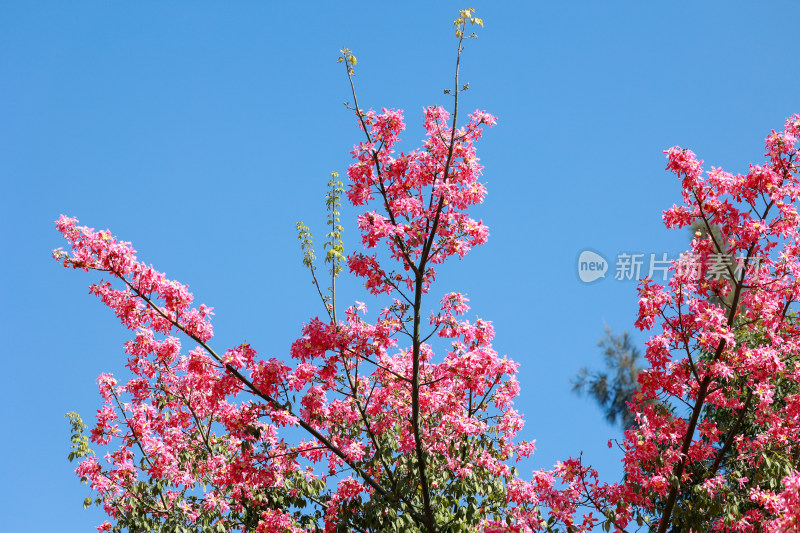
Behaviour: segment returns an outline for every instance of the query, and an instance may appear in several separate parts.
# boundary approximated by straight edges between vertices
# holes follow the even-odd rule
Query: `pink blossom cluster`
[[[362,303],[346,309],[344,321],[310,319],[290,349],[294,367],[276,359],[262,360],[246,343],[218,355],[208,344],[212,336],[211,308],[194,306],[189,289],[140,262],[130,244],[116,240],[110,233],[79,226],[76,220],[62,216],[56,226],[71,245],[71,251],[56,250],[55,256],[64,266],[104,272],[124,285],[119,289],[104,281],[90,288],[135,335],[125,346],[131,378],[121,385],[108,373],[98,379],[104,403],[90,436],[93,443],[117,449],[106,455],[107,467],[90,455],[76,470],[99,493],[112,519],[139,510],[164,519],[177,509],[190,524],[210,515],[212,522],[240,528],[246,501],[260,509],[258,531],[294,530],[295,519],[262,495],[276,491],[299,495],[292,486],[297,478],[336,485],[323,505],[325,530],[335,530],[345,509],[352,513],[355,500],[379,494],[387,499],[390,485],[416,479],[415,454],[423,449],[432,478],[428,490],[445,487],[432,473],[460,482],[496,477],[515,487],[515,471],[507,461],[531,455],[534,443],[514,442],[524,422],[512,405],[520,387],[514,376],[518,364],[496,353],[491,344],[494,332],[491,322],[461,318],[469,309],[465,296],[450,292],[430,314],[427,338],[438,338],[450,347],[437,359],[433,344],[421,340],[418,298],[429,290],[436,265],[487,241],[488,229],[465,212],[485,196],[474,146],[484,125],[494,125],[495,117],[479,111],[472,114],[465,128],[448,127],[449,115],[441,108],[427,108],[423,114],[427,136],[421,149],[395,157],[393,148],[404,125],[400,111],[361,114],[371,140],[356,147],[348,196],[358,206],[378,198],[384,212],[370,211],[358,217],[365,248],[385,243],[396,266],[388,271],[376,256],[355,252],[348,259],[352,273],[364,278],[369,291],[396,295],[371,323]],[[564,515],[562,503],[574,511],[575,506],[540,475],[532,490],[511,490],[504,502],[521,504],[504,523],[529,522],[540,499]],[[144,502],[137,488],[142,480],[158,480],[167,486],[158,502]],[[283,426],[300,426],[308,437],[293,443],[280,435]],[[176,333],[194,346],[185,353]],[[412,345],[402,345],[413,322]],[[207,487],[201,498],[191,497],[201,487]],[[534,496],[522,503],[523,492]]]
[[[678,147],[667,150],[668,168],[682,180],[684,202],[663,212],[666,226],[680,228],[697,221],[706,231],[698,231],[690,249],[701,260],[698,270],[689,273],[676,267],[667,287],[645,280],[641,283],[638,327],[648,330],[658,327],[647,344],[646,357],[651,367],[640,375],[641,389],[632,406],[637,416],[637,425],[627,431],[624,443],[626,480],[619,488],[619,498],[668,518],[680,487],[695,487],[723,504],[738,495],[760,504],[740,513],[734,521],[721,516],[708,526],[718,531],[762,531],[786,531],[781,518],[793,504],[797,471],[784,480],[784,492],[767,493],[757,480],[734,475],[737,470],[757,471],[768,458],[795,449],[800,435],[800,397],[785,385],[799,382],[800,370],[796,363],[800,347],[798,322],[793,307],[800,296],[800,228],[796,205],[800,192],[797,163],[797,142],[800,131],[800,118],[796,115],[788,119],[782,132],[771,132],[766,143],[768,161],[738,176],[714,168],[706,174],[693,152]],[[714,254],[724,253],[731,258],[729,276],[715,277],[707,275]],[[756,265],[749,261],[752,257],[761,259]],[[737,263],[748,267],[736,270]]]
[[[399,262],[396,269],[390,271],[380,265],[375,254],[354,253],[348,259],[351,272],[365,279],[368,290],[375,294],[384,292],[389,294],[400,285],[412,290],[415,282],[415,266],[422,258],[424,263],[439,264],[452,254],[461,258],[473,247],[486,243],[489,229],[481,222],[473,219],[465,212],[471,206],[482,203],[487,190],[478,180],[483,168],[478,162],[474,144],[482,135],[483,125],[494,126],[496,118],[482,110],[471,114],[465,127],[457,129],[451,128],[449,113],[439,106],[424,109],[424,127],[427,135],[422,148],[406,153],[395,154],[394,147],[405,127],[401,111],[383,109],[383,114],[362,113],[363,126],[368,133],[368,141],[358,144],[351,154],[357,162],[349,168],[350,187],[347,193],[354,206],[364,205],[378,197],[380,209],[367,212],[357,217],[363,243],[368,250],[382,242],[386,244],[392,258]],[[429,265],[423,273],[423,287],[427,288],[435,276],[435,269]]]

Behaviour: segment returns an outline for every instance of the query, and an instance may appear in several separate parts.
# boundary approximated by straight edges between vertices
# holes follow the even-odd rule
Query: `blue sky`
[[[323,234],[325,185],[331,171],[345,172],[360,131],[342,104],[351,98],[343,67],[335,62],[339,48],[350,47],[358,57],[357,81],[361,106],[404,108],[408,125],[402,149],[414,149],[421,137],[421,108],[449,102],[442,92],[451,85],[455,48],[451,23],[462,4],[446,1],[434,3],[314,2],[275,4],[264,2],[3,2],[0,11],[0,172],[3,188],[0,326],[7,365],[2,377],[0,499],[6,531],[91,531],[103,518],[101,511],[81,509],[87,492],[71,471],[66,411],[77,410],[90,422],[99,404],[95,383],[98,373],[124,370],[122,344],[130,335],[86,289],[98,277],[63,269],[50,259],[50,250],[63,245],[52,224],[61,212],[134,243],[141,259],[190,286],[198,301],[216,307],[214,346],[226,348],[247,340],[265,357],[285,357],[303,322],[322,311],[301,261],[294,225],[299,219]],[[595,250],[613,265],[619,252],[676,255],[688,245],[687,233],[663,229],[660,212],[681,199],[678,180],[666,172],[663,150],[675,144],[691,148],[710,165],[738,173],[762,159],[764,136],[800,109],[795,30],[800,4],[788,2],[570,2],[472,2],[486,26],[466,47],[461,73],[470,84],[462,110],[485,109],[500,118],[478,146],[490,195],[476,214],[491,228],[490,243],[442,270],[432,296],[456,289],[469,296],[474,314],[495,323],[495,349],[519,362],[522,393],[517,406],[528,418],[522,437],[537,440],[539,451],[523,473],[581,453],[609,480],[620,477],[619,457],[605,442],[621,435],[590,401],[571,394],[569,381],[581,365],[600,366],[597,342],[606,323],[617,332],[632,330],[637,308],[636,283],[604,278],[587,285],[577,278],[577,257],[583,249]],[[341,301],[363,300],[374,310],[379,304],[352,283],[345,284]],[[351,251],[357,243],[353,210],[344,211],[345,243]]]

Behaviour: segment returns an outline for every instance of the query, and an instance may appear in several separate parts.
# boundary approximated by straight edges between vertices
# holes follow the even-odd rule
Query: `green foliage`
[[[326,195],[327,223],[329,227],[324,246],[325,254],[324,262],[330,264],[331,285],[324,292],[316,275],[314,244],[312,234],[307,226],[301,222],[297,222],[298,238],[301,242],[301,249],[303,253],[303,265],[308,268],[312,276],[312,282],[315,286],[331,318],[335,321],[336,313],[336,279],[342,271],[342,265],[345,261],[344,248],[342,237],[343,229],[340,220],[340,215],[344,188],[337,172],[332,172],[330,181],[328,183],[329,190]]]
[[[471,532],[483,518],[504,520],[507,505],[505,484],[503,479],[476,465],[471,472],[460,477],[455,475],[445,464],[438,464],[436,454],[430,454],[427,458],[429,483],[434,487],[432,506],[435,510],[435,523],[439,525],[439,532]],[[376,494],[371,495],[369,500],[364,499],[353,502],[346,509],[349,520],[340,523],[336,532],[345,533],[356,531],[386,531],[407,533],[424,533],[425,529],[416,522],[408,511],[421,508],[422,500],[417,461],[413,454],[397,455],[398,443],[396,439],[381,439],[382,460],[400,461],[390,481],[392,490],[388,499]],[[467,463],[470,457],[480,456],[484,452],[495,455],[499,454],[496,441],[486,436],[465,438],[461,448],[461,455]],[[518,475],[516,468],[510,468],[512,475]],[[370,464],[378,464],[378,460],[372,460]],[[365,463],[364,469],[370,465]]]
[[[760,507],[749,499],[751,491],[755,488],[772,491],[781,491],[783,479],[794,471],[800,458],[800,445],[794,442],[776,443],[771,441],[755,455],[736,453],[736,443],[754,440],[768,429],[766,423],[759,421],[753,390],[748,386],[749,376],[745,374],[736,376],[725,384],[726,395],[740,398],[742,405],[740,409],[735,409],[706,405],[700,419],[713,422],[721,432],[713,458],[703,461],[688,462],[686,471],[691,480],[679,495],[672,516],[673,532],[704,531],[709,530],[711,523],[722,518],[728,526],[736,523],[749,511]],[[799,392],[798,384],[793,380],[783,377],[794,372],[794,368],[789,367],[772,381],[775,388],[772,404],[768,408],[771,412],[785,408],[787,398]],[[764,328],[751,329],[742,328],[737,336],[737,344],[757,348],[769,342],[762,333],[753,333]],[[701,485],[716,476],[723,476],[722,488],[712,497]],[[705,436],[698,437],[707,440]]]
[[[342,238],[343,228],[340,222],[341,199],[344,192],[343,184],[338,178],[338,172],[331,172],[331,179],[328,184],[329,190],[326,196],[326,205],[328,212],[328,217],[327,221],[330,229],[327,235],[327,240],[324,246],[326,250],[325,262],[331,263],[331,273],[334,277],[338,276],[342,269],[341,264],[345,259]]]
[[[316,258],[314,253],[313,240],[312,235],[308,227],[301,222],[297,222],[298,237],[301,242],[301,249],[303,252],[303,264],[313,271],[314,267],[314,262]]]
[[[82,433],[88,427],[82,420],[79,414],[75,412],[68,412],[65,416],[69,418],[71,429],[71,450],[68,456],[70,463],[76,459],[81,459],[93,453],[93,451],[89,446],[88,437]]]
[[[609,423],[614,424],[618,422],[625,429],[634,426],[635,420],[627,404],[632,400],[639,388],[637,377],[642,368],[640,364],[641,354],[639,349],[634,345],[628,333],[624,332],[620,335],[614,335],[607,326],[604,337],[597,343],[603,350],[606,371],[598,371],[592,372],[584,367],[580,368],[573,384],[573,391],[579,394],[585,393],[595,400],[603,410]]]

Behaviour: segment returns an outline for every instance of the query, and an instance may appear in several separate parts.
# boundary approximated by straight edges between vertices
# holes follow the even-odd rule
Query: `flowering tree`
[[[66,267],[104,272],[112,279],[91,285],[91,290],[134,333],[125,346],[131,378],[121,381],[105,373],[97,380],[104,403],[88,438],[81,419],[72,412],[73,458],[82,459],[75,472],[90,484],[112,521],[97,528],[104,531],[468,531],[587,531],[598,525],[619,531],[635,521],[665,531],[674,523],[683,528],[741,531],[780,530],[793,523],[800,479],[797,469],[798,410],[795,325],[789,308],[798,295],[795,140],[800,129],[797,116],[768,138],[769,162],[739,177],[714,169],[705,179],[691,151],[671,149],[668,166],[683,178],[684,202],[664,214],[668,226],[684,226],[697,218],[721,230],[693,241],[692,252],[701,259],[692,270],[678,264],[668,287],[643,281],[638,326],[649,330],[659,319],[663,330],[650,339],[646,356],[651,366],[640,377],[641,389],[631,406],[637,420],[622,443],[626,476],[622,483],[600,483],[597,473],[574,458],[523,481],[508,461],[530,456],[534,444],[514,441],[523,419],[512,407],[518,388],[515,363],[492,350],[493,325],[483,320],[466,321],[467,299],[456,292],[430,298],[437,266],[487,241],[488,229],[468,213],[486,194],[474,145],[496,118],[478,110],[459,126],[459,64],[468,26],[483,24],[466,9],[456,21],[457,54],[452,113],[436,106],[424,109],[425,138],[420,149],[398,153],[394,149],[405,126],[401,110],[362,111],[353,88],[353,111],[365,137],[354,149],[346,198],[367,210],[357,218],[363,249],[345,257],[339,211],[345,190],[334,174],[327,198],[329,228],[324,248],[327,274],[316,268],[311,232],[298,224],[303,255],[324,305],[324,315],[306,322],[290,353],[292,361],[260,358],[247,343],[218,352],[212,346],[211,308],[196,304],[186,287],[138,260],[131,244],[62,216],[56,226],[72,247],[54,254]],[[361,302],[341,310],[336,300],[336,281],[345,264],[384,305],[371,322]],[[729,264],[728,276],[709,280],[709,256],[719,250],[744,254],[742,268]],[[352,86],[356,57],[345,49],[341,57]],[[102,463],[89,448],[89,442],[110,449]],[[756,472],[766,465],[764,479],[740,475],[744,468]],[[720,306],[708,300],[732,293]],[[702,502],[703,510],[683,503]]]
[[[663,533],[674,525],[682,530],[783,531],[796,524],[798,467],[798,405],[798,324],[791,307],[800,295],[797,199],[798,195],[797,140],[800,135],[800,116],[788,118],[783,132],[772,132],[766,142],[768,161],[738,176],[714,168],[704,176],[701,163],[689,149],[673,148],[668,151],[668,168],[682,179],[684,205],[675,205],[663,214],[667,227],[685,227],[697,219],[705,228],[692,243],[691,254],[675,265],[673,275],[666,288],[643,279],[637,327],[650,330],[659,320],[661,328],[647,343],[646,357],[651,367],[640,375],[641,392],[633,401],[637,427],[627,431],[624,443],[626,479],[624,497],[658,516],[657,530]]]
[[[108,232],[79,227],[75,219],[62,216],[56,226],[71,244],[71,252],[56,251],[56,257],[69,267],[105,272],[123,285],[119,289],[104,281],[90,288],[135,334],[125,347],[133,378],[124,383],[105,373],[98,379],[104,403],[91,434],[92,443],[115,447],[105,467],[91,454],[78,417],[73,415],[73,457],[85,457],[76,472],[89,482],[115,524],[104,523],[103,530],[196,528],[213,530],[300,531],[323,523],[325,531],[386,529],[433,531],[481,522],[486,517],[506,513],[506,482],[515,474],[505,460],[531,454],[533,445],[512,440],[523,423],[511,406],[518,389],[513,361],[499,357],[491,347],[492,324],[461,319],[469,308],[462,294],[449,293],[431,311],[424,303],[435,277],[435,267],[453,256],[460,258],[487,239],[489,230],[466,212],[486,194],[474,146],[485,126],[493,126],[496,118],[480,110],[470,115],[465,126],[458,126],[459,81],[457,60],[452,114],[437,106],[424,109],[425,141],[420,149],[398,155],[393,150],[404,127],[402,111],[384,109],[382,113],[360,110],[354,90],[354,112],[366,138],[354,148],[347,196],[355,206],[378,204],[357,218],[365,250],[344,258],[338,210],[344,190],[334,177],[327,201],[330,228],[324,251],[332,285],[326,291],[317,273],[310,231],[298,224],[305,259],[325,305],[325,316],[308,321],[291,350],[294,367],[279,359],[259,359],[254,349],[245,344],[218,353],[212,346],[211,308],[195,305],[186,287],[139,261],[130,243],[119,241]],[[349,306],[340,318],[334,283],[345,262],[371,293],[389,300],[373,324],[364,319],[365,305]],[[455,22],[459,61],[468,26],[483,24],[466,9]],[[287,442],[279,429],[298,426],[308,436],[298,442]],[[346,49],[341,57],[352,85],[356,58]],[[443,357],[435,359],[432,343],[436,337],[451,344]],[[381,244],[389,252],[382,257],[370,252]]]

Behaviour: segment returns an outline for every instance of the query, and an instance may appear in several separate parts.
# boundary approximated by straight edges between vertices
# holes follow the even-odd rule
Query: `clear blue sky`
[[[449,103],[441,91],[451,85],[455,47],[451,23],[458,9],[471,6],[448,1],[392,3],[143,2],[3,2],[0,8],[0,169],[3,191],[0,314],[6,369],[2,376],[0,498],[4,531],[92,532],[103,513],[80,507],[86,493],[66,459],[70,442],[65,412],[76,409],[90,422],[99,403],[94,380],[101,371],[122,372],[127,331],[86,289],[96,276],[65,270],[50,259],[50,250],[63,245],[52,224],[61,212],[133,242],[143,260],[190,286],[198,301],[216,307],[214,346],[225,347],[248,341],[265,357],[285,356],[302,323],[321,311],[302,265],[293,224],[301,219],[322,234],[325,185],[331,170],[345,171],[360,133],[342,103],[350,98],[346,76],[335,60],[340,47],[351,47],[359,58],[357,80],[362,107],[402,107],[408,116],[404,150],[418,146],[422,106]],[[601,364],[596,343],[606,323],[616,331],[631,330],[636,312],[636,283],[603,279],[588,285],[578,279],[576,261],[581,250],[592,248],[613,262],[618,252],[676,254],[687,246],[687,234],[663,229],[660,212],[680,200],[678,180],[664,171],[663,149],[677,144],[692,148],[705,162],[738,172],[761,160],[764,136],[800,109],[796,35],[797,2],[586,2],[471,2],[487,25],[465,51],[461,79],[470,82],[463,109],[485,108],[500,119],[478,147],[490,196],[477,214],[491,229],[490,243],[442,271],[433,296],[453,289],[468,293],[475,314],[495,323],[497,350],[521,363],[519,408],[528,417],[523,437],[537,439],[539,451],[524,473],[581,452],[609,479],[619,478],[618,454],[606,447],[607,439],[620,436],[590,401],[571,395],[569,381],[579,366]],[[376,310],[377,303],[351,283],[342,301],[360,299]],[[352,209],[344,219],[349,250],[357,241]]]

